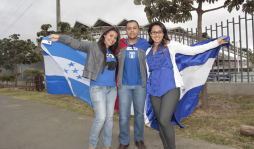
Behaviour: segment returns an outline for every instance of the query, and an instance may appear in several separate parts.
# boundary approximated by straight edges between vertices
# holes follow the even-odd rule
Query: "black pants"
[[[175,149],[175,135],[174,128],[171,122],[171,119],[173,115],[177,105],[179,101],[180,95],[180,88],[176,88],[169,91],[161,97],[157,97],[150,95],[150,97],[153,109],[157,118],[159,126],[159,132],[163,143],[164,149]]]

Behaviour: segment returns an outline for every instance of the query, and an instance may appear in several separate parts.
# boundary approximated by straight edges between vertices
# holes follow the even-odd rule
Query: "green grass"
[[[254,137],[240,135],[240,125],[249,125],[254,126],[254,97],[248,96],[233,96],[213,95],[209,95],[209,108],[205,110],[202,110],[199,105],[194,111],[191,116],[185,118],[180,122],[186,127],[183,129],[179,128],[179,126],[175,126],[176,135],[209,142],[221,145],[225,145],[245,149],[254,149]],[[29,91],[20,90],[0,89],[0,94],[11,96],[18,99],[23,99],[46,104],[54,106],[60,108],[87,115],[94,116],[93,108],[84,102],[79,99],[69,95],[50,95],[45,92]],[[114,117],[114,121],[119,121],[119,114],[116,110]],[[131,124],[133,124],[133,116],[131,116]]]
[[[213,97],[209,102],[209,109],[204,111],[198,107],[191,116],[185,118],[180,122],[187,128],[181,129],[175,125],[176,134],[179,136],[187,137],[195,139],[202,140],[213,143],[217,144],[230,146],[238,148],[247,149],[254,149],[254,137],[240,135],[240,125],[249,125],[254,126],[254,97],[246,96],[236,96],[230,97],[219,95],[209,95]],[[214,111],[217,111],[217,113],[213,114]],[[220,102],[220,106],[216,105]],[[217,104],[213,103],[217,102]]]

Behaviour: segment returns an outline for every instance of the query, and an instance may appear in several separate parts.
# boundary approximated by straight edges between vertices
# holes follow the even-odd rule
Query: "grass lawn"
[[[230,146],[238,148],[247,149],[254,149],[254,137],[240,135],[240,125],[247,125],[254,126],[254,97],[248,96],[239,96],[209,95],[209,108],[205,110],[202,110],[200,105],[195,109],[191,116],[185,118],[180,122],[186,127],[183,129],[179,128],[179,126],[175,126],[176,135],[205,141],[217,144]],[[51,95],[44,92],[31,91],[27,91],[19,89],[13,90],[5,88],[0,90],[0,94],[11,96],[15,98],[33,101],[42,103],[65,109],[79,113],[88,115],[93,116],[93,111],[92,107],[87,104],[79,99],[72,96],[66,95]],[[119,114],[116,110],[114,117],[115,121],[119,121]],[[133,121],[133,116],[130,120]]]

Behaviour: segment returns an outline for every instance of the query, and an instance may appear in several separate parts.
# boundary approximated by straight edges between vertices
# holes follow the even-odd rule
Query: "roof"
[[[128,21],[130,20],[124,19],[118,23],[119,24],[114,25],[99,18],[94,24],[95,25],[90,26],[85,24],[85,23],[80,22],[82,21],[76,21],[74,25],[74,28],[77,28],[81,26],[84,26],[88,28],[104,26],[126,26]],[[141,26],[142,27],[149,27],[150,23],[146,24]]]
[[[99,18],[94,24],[93,27],[106,26],[113,26],[113,25]]]
[[[147,27],[148,28],[149,27],[151,23],[148,23],[142,26],[143,27]]]
[[[123,19],[122,21],[117,24],[117,26],[126,26],[128,21],[127,19]]]
[[[86,23],[82,23],[81,21],[76,21],[74,25],[74,28],[79,28],[77,27],[85,26],[86,28],[90,28],[90,26],[85,24]]]

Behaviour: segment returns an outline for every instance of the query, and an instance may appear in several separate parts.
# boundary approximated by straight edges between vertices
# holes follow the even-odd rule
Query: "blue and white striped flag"
[[[45,37],[42,41],[41,47],[43,48],[46,79],[47,91],[50,94],[67,94],[72,95],[79,98],[84,101],[90,105],[92,105],[90,98],[89,91],[90,80],[82,77],[87,55],[85,52],[78,51],[73,49],[68,46],[58,42],[51,42],[50,38]]]
[[[199,96],[199,94],[205,83],[212,67],[215,59],[219,52],[222,46],[220,46],[219,47],[212,49],[200,54],[194,56],[190,56],[181,54],[176,54],[176,63],[180,73],[181,74],[184,85],[185,88],[182,88],[181,91],[180,99],[173,116],[171,121],[173,125],[178,125],[182,128],[184,128],[184,126],[180,124],[181,119],[190,115],[198,104]],[[152,128],[158,130],[158,122],[156,118],[155,114],[152,108],[151,102],[149,96],[147,96],[146,105],[146,110],[145,121],[146,125],[147,125]],[[196,46],[204,44],[218,39],[214,38],[191,45],[192,46]],[[229,35],[225,40],[231,41],[230,40]],[[223,46],[227,45],[228,49],[229,49],[229,43],[224,45]]]

